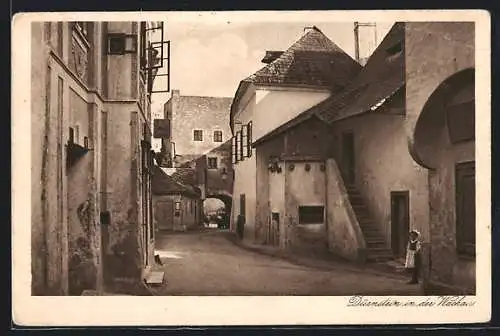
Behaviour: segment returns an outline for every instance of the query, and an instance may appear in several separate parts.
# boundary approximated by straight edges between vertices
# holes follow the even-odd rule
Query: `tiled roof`
[[[197,190],[189,186],[181,184],[172,177],[167,174],[159,167],[155,165],[152,180],[152,191],[153,195],[173,195],[178,194],[187,195],[193,197],[199,197],[200,195]]]
[[[251,84],[273,86],[310,87],[327,88],[333,92],[337,92],[347,85],[360,71],[361,66],[316,27],[310,30],[272,62],[268,64],[252,75],[240,81],[231,106],[230,121],[231,128],[233,123],[233,117],[236,112],[235,109],[240,99]]]
[[[330,123],[369,111],[374,110],[401,89],[405,83],[404,23],[396,23],[391,29],[355,79],[340,93],[313,107],[314,113],[321,119],[328,123]]]
[[[326,87],[336,90],[346,85],[359,71],[361,66],[319,30],[315,27],[305,34],[288,49],[284,52],[275,60],[268,64],[245,80],[258,85],[274,85],[278,86],[285,85],[304,85],[320,87]]]
[[[196,170],[191,168],[176,168],[175,172],[174,172],[171,176],[175,181],[185,185],[196,185],[197,183],[196,174]]]

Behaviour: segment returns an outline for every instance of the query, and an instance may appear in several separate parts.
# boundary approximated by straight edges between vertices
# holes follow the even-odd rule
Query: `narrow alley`
[[[352,295],[356,294],[371,295],[418,295],[418,286],[406,284],[407,280],[347,270],[339,264],[339,270],[324,270],[294,264],[276,257],[267,256],[241,248],[227,239],[225,232],[215,231],[202,232],[170,233],[157,236],[157,252],[162,260],[166,283],[163,287],[156,290],[157,295],[311,295]]]

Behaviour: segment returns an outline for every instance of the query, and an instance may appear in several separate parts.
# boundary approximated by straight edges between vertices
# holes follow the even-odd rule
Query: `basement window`
[[[324,206],[299,206],[299,224],[323,224],[324,222]]]

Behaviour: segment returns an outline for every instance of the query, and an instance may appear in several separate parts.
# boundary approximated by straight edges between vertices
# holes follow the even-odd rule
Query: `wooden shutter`
[[[247,133],[248,131],[247,125],[243,125],[241,131],[241,156],[243,160],[247,155],[248,141]]]
[[[236,140],[236,136],[233,136],[232,139],[232,148],[231,152],[232,156],[232,164],[238,163],[237,162],[237,151]]]
[[[236,134],[236,162],[242,161],[241,160],[241,131],[238,131]]]
[[[241,129],[238,133],[238,159],[239,161],[243,161],[244,160],[243,151],[243,134]]]
[[[252,122],[250,121],[247,125],[247,151],[246,155],[247,157],[251,157],[252,155]]]

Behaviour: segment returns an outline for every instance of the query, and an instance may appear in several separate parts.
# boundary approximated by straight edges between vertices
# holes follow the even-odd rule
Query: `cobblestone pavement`
[[[156,249],[163,263],[162,269],[165,273],[166,285],[154,291],[159,295],[360,295],[418,295],[418,286],[406,284],[406,279],[373,274],[366,272],[349,270],[339,265],[338,269],[332,268],[328,270],[300,265],[275,257],[259,254],[239,247],[230,242],[222,232],[197,232],[193,233],[179,233],[156,235]]]

